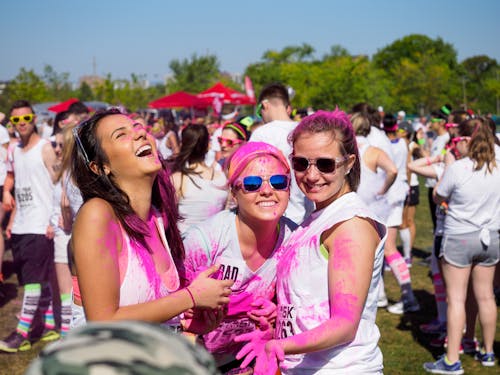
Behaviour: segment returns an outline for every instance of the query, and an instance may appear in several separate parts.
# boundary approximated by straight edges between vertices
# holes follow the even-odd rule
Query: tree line
[[[291,86],[296,93],[293,99],[293,107],[302,108],[310,106],[316,109],[350,108],[353,104],[364,101],[376,106],[383,106],[387,113],[402,110],[412,114],[425,114],[447,103],[454,108],[470,109],[480,113],[499,113],[500,95],[499,66],[496,60],[486,55],[473,56],[459,62],[455,48],[440,38],[432,39],[425,35],[413,34],[401,38],[378,50],[373,56],[353,55],[341,45],[333,45],[328,53],[319,58],[315,56],[315,49],[308,44],[284,47],[281,51],[268,50],[264,52],[260,60],[247,66],[242,76],[250,76],[257,94],[265,84],[278,81]],[[216,55],[199,56],[194,53],[190,58],[172,60],[169,64],[172,75],[166,82],[145,87],[143,83],[145,76],[132,74],[130,79],[114,79],[111,73],[92,86],[84,82],[75,89],[70,82],[68,73],[58,73],[49,65],[45,66],[42,76],[22,67],[16,77],[8,83],[0,99],[0,110],[5,112],[13,101],[20,98],[27,99],[34,103],[65,100],[72,96],[84,101],[102,101],[114,104],[120,104],[132,110],[146,108],[148,102],[179,90],[197,93],[220,81],[238,90],[243,91],[243,82],[235,82],[225,73],[220,70],[220,63]]]

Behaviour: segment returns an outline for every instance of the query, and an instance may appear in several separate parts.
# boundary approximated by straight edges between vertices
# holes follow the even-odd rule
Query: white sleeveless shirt
[[[51,177],[44,163],[42,155],[42,148],[49,142],[44,139],[40,139],[38,143],[29,150],[25,152],[19,144],[15,146],[9,162],[8,170],[14,171],[15,181],[15,188],[16,210],[12,230],[12,234],[45,234],[50,221],[52,210],[53,191],[54,187]]]
[[[363,158],[370,145],[364,137],[356,137],[359,145],[359,154],[361,170],[360,181],[357,191],[358,196],[385,224],[390,212],[390,206],[385,195],[377,195],[382,189],[385,181],[386,175],[384,171],[380,169],[375,172],[370,169],[365,163]]]
[[[220,264],[221,268],[217,278],[234,280],[227,313],[220,325],[213,331],[203,336],[205,346],[215,357],[219,365],[223,364],[235,359],[235,355],[244,344],[234,342],[235,336],[255,330],[255,324],[246,313],[254,308],[250,305],[258,296],[271,301],[275,293],[276,269],[279,255],[278,248],[283,244],[297,225],[284,216],[279,220],[279,231],[274,251],[257,270],[252,271],[243,258],[236,227],[236,214],[234,210],[226,210],[219,213],[204,223],[190,227],[184,239],[186,254],[185,266],[187,279],[193,280],[198,273],[215,264]]]
[[[357,217],[376,219],[356,193],[352,192],[342,196],[322,210],[314,212],[291,236],[283,247],[283,254],[278,265],[277,283],[278,313],[275,337],[280,338],[298,334],[315,328],[330,318],[330,309],[328,289],[328,260],[320,250],[320,237],[323,232],[338,223]],[[383,246],[386,236],[386,227],[382,224],[377,222],[379,235],[383,237],[376,249],[373,272],[366,302],[354,340],[349,344],[312,353],[293,355],[285,355],[285,359],[280,367],[283,374],[330,374],[334,372],[349,374],[370,373],[380,373],[382,369],[382,354],[377,344],[380,334],[375,322],[376,318],[378,291],[383,261]]]
[[[168,282],[169,286],[166,285],[161,276],[157,271],[151,254],[141,245],[136,244],[132,242],[129,236],[120,225],[126,253],[126,265],[122,268],[122,261],[120,260],[120,273],[124,272],[120,288],[120,298],[119,305],[120,307],[153,301],[166,296],[178,290],[180,286],[180,281],[164,231],[163,220],[159,217],[155,217],[155,222],[163,244],[165,248],[170,261],[174,268],[170,275]],[[73,303],[72,310],[73,314],[71,328],[75,328],[84,325],[86,321],[83,308]],[[180,316],[177,316],[163,323],[163,325],[180,327]],[[124,255],[120,254],[121,259]]]
[[[195,174],[186,175],[182,176],[182,195],[179,199],[178,207],[179,213],[182,218],[178,223],[178,227],[182,235],[191,225],[202,223],[220,211],[224,210],[229,192],[226,185],[227,181],[225,174],[223,173],[219,164],[215,162],[214,167],[214,178],[210,180]]]

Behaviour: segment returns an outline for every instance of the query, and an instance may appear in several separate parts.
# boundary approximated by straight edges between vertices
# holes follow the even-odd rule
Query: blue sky
[[[500,0],[311,0],[303,1],[287,0],[206,1],[136,0],[86,0],[1,0],[0,5],[1,20],[0,25],[0,81],[14,78],[22,67],[42,73],[44,65],[49,64],[59,73],[68,72],[72,81],[77,81],[81,75],[92,74],[94,57],[96,62],[96,71],[100,76],[111,72],[112,78],[129,78],[131,73],[145,75],[150,81],[159,81],[170,72],[168,67],[170,60],[188,58],[193,55],[214,54],[218,57],[221,69],[233,73],[242,73],[248,64],[259,61],[266,50],[272,49],[279,50],[288,45],[311,44],[315,49],[317,58],[327,53],[332,45],[341,45],[352,54],[365,54],[370,56],[397,39],[413,33],[424,34],[432,38],[440,37],[455,47],[460,61],[471,56],[485,54],[500,61]]]

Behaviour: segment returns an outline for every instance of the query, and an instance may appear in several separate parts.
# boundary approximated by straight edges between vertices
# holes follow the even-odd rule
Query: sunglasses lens
[[[303,172],[307,169],[309,165],[309,161],[305,158],[299,157],[293,157],[292,160],[292,166],[294,170],[299,172]]]
[[[332,159],[322,158],[320,158],[316,160],[316,166],[319,171],[325,173],[331,173],[335,171],[335,161]]]
[[[17,124],[20,120],[20,117],[18,116],[12,116],[10,119],[10,120],[13,124]]]
[[[259,103],[256,109],[256,115],[258,118],[262,118],[262,103]]]
[[[33,115],[31,114],[27,114],[29,115],[24,115],[23,118],[23,120],[27,122],[31,122],[33,118]]]
[[[254,192],[260,189],[261,186],[263,182],[262,178],[259,176],[248,176],[243,179],[243,187],[245,191],[250,192]]]
[[[274,190],[286,190],[288,187],[288,177],[285,175],[274,175],[272,176],[271,176],[269,181]]]

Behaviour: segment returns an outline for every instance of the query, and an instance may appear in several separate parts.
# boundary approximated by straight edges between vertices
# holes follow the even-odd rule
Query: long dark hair
[[[92,198],[96,197],[106,200],[111,206],[116,216],[129,236],[147,249],[151,250],[147,244],[145,238],[149,233],[148,226],[135,212],[131,207],[129,196],[115,183],[113,174],[105,175],[104,170],[104,164],[110,162],[101,145],[96,133],[100,120],[108,116],[122,114],[119,109],[113,109],[98,111],[89,119],[83,122],[74,129],[75,141],[76,145],[73,149],[71,170],[72,174],[85,202]],[[164,162],[160,159],[162,166],[155,179],[152,190],[152,204],[160,213],[165,224],[165,234],[172,253],[173,258],[180,273],[183,269],[184,247],[177,225],[179,215],[175,197],[175,190],[170,181],[168,170]],[[94,173],[89,166],[92,161],[98,167],[99,174]]]
[[[174,158],[172,161],[172,172],[180,172],[185,175],[193,174],[197,174],[194,170],[194,168],[189,166],[191,164],[203,162],[208,151],[209,141],[209,135],[208,130],[205,125],[192,124],[183,129],[181,137],[181,145],[179,153]]]

